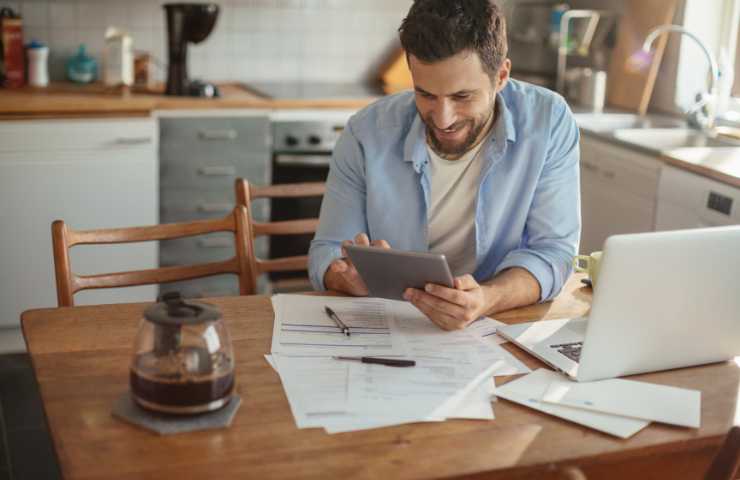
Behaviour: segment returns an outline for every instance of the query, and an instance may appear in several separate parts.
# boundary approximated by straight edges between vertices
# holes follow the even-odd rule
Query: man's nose
[[[432,116],[435,127],[439,129],[447,129],[455,123],[455,113],[453,105],[448,100],[442,100],[437,104]]]

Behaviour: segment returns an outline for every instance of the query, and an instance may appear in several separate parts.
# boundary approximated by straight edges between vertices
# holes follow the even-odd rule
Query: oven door
[[[273,184],[312,182],[325,182],[328,174],[331,152],[298,153],[275,153],[273,157]],[[277,221],[310,218],[318,218],[321,205],[321,197],[311,197],[307,198],[294,198],[272,199],[271,208],[271,221]],[[270,237],[270,258],[276,258],[307,254],[313,234],[306,235],[287,235]],[[296,278],[296,272],[272,272],[270,276],[272,281]]]

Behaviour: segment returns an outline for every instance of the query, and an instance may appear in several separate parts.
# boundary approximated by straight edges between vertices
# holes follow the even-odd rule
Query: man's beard
[[[435,136],[435,131],[434,124],[431,118],[427,119],[421,118],[427,128],[428,135],[427,136],[433,150],[441,155],[457,157],[463,154],[475,145],[476,141],[484,128],[487,126],[494,113],[494,108],[495,100],[492,100],[488,112],[483,114],[476,118],[465,120],[453,126],[457,127],[469,128],[469,132],[463,141],[458,144],[446,145]]]

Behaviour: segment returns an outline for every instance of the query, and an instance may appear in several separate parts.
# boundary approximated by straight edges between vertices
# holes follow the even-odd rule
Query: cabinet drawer
[[[160,180],[162,187],[186,187],[206,190],[210,189],[233,188],[234,180],[239,177],[247,179],[251,182],[262,185],[269,184],[271,179],[270,156],[266,154],[245,153],[244,151],[230,150],[207,151],[200,149],[186,150],[179,147],[166,152],[161,151]]]
[[[169,223],[202,219],[217,218],[229,214],[235,206],[235,195],[233,185],[230,189],[212,190],[192,190],[180,188],[161,188],[160,193],[160,215],[163,221]],[[269,217],[269,199],[258,199],[251,202],[251,212],[254,219],[260,221],[266,221]]]
[[[159,248],[159,262],[160,266],[190,265],[228,260],[235,255],[233,235],[228,232],[220,232],[211,234],[192,237],[161,241]],[[269,246],[266,238],[257,238],[254,244],[257,257],[266,258]]]
[[[164,150],[172,147],[220,149],[227,148],[236,148],[243,151],[269,153],[271,149],[271,139],[269,119],[265,117],[225,117],[221,118],[160,118],[161,144]]]
[[[168,283],[160,285],[160,295],[172,291],[178,291],[186,298],[203,298],[221,296],[232,296],[239,295],[239,290],[238,277],[235,275],[228,274],[177,282]]]
[[[158,142],[158,132],[156,118],[141,118],[139,119],[97,119],[93,121],[88,119],[80,120],[68,119],[62,120],[0,121],[0,152],[25,152],[40,151],[49,152],[72,151],[98,151],[125,150],[135,147],[147,146],[155,148]]]
[[[580,165],[583,175],[593,179],[597,178],[601,181],[638,195],[653,199],[655,198],[661,163],[658,159],[643,155],[628,149],[616,147],[605,143],[584,138],[581,144],[581,156]]]

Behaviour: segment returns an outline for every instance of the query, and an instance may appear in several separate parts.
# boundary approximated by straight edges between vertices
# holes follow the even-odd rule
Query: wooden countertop
[[[671,150],[663,153],[661,159],[667,164],[702,175],[740,189],[740,147],[694,147]]]
[[[119,89],[109,89],[100,84],[86,85],[77,85],[69,83],[55,83],[46,88],[0,89],[0,120],[52,118],[147,116],[156,110],[240,109],[361,109],[379,97],[369,97],[350,99],[272,99],[264,97],[239,84],[233,83],[218,85],[223,97],[216,99],[189,97],[174,97],[152,92],[124,92]],[[660,157],[666,163],[713,179],[740,189],[740,148],[719,147],[715,148],[684,148],[664,152]]]
[[[219,85],[222,97],[215,99],[191,97],[174,97],[155,92],[123,91],[119,89],[109,89],[100,84],[80,85],[64,83],[55,83],[46,88],[0,89],[0,119],[66,118],[75,117],[145,116],[156,110],[191,109],[301,109],[308,108],[321,109],[362,108],[379,97],[370,97],[351,99],[272,99],[261,96],[238,84],[227,84]]]

